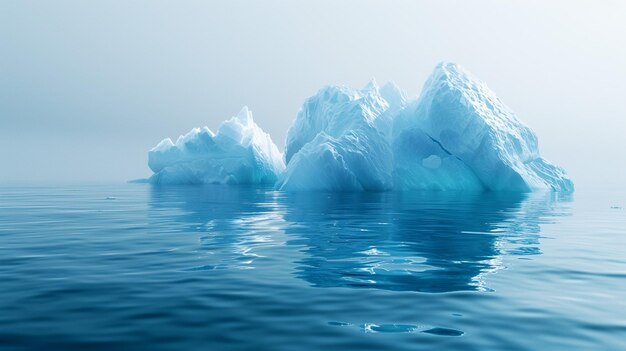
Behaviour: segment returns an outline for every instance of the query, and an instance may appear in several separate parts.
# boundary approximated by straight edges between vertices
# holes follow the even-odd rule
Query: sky
[[[362,87],[373,77],[381,84],[392,79],[411,96],[418,96],[424,82],[438,61],[456,62],[484,81],[538,136],[541,155],[566,169],[578,187],[625,187],[626,165],[626,1],[369,1],[365,0],[265,1],[20,1],[0,0],[0,184],[39,183],[89,183],[118,182],[150,176],[146,152],[165,137],[177,137],[194,127],[207,126],[215,131],[220,122],[236,114],[246,104],[253,112],[256,121],[282,150],[286,133],[304,100],[327,83]]]

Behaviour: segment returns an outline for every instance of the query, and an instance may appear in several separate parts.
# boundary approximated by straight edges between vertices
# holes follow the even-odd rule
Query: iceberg
[[[563,169],[552,164],[539,155],[538,141],[534,132],[527,126],[483,83],[456,64],[444,62],[438,65],[427,81],[418,100],[410,104],[394,118],[393,134],[396,178],[403,188],[430,188],[449,179],[441,188],[462,189],[474,189],[482,187],[491,191],[531,191],[536,190],[573,191],[573,184]],[[430,156],[426,150],[430,148],[435,149]],[[432,162],[440,158],[441,162]]]
[[[575,188],[565,171],[540,156],[537,135],[526,125],[482,82],[456,64],[444,62],[437,65],[417,99],[409,99],[394,82],[378,87],[374,79],[362,89],[339,86],[326,86],[305,101],[288,131],[283,156],[266,132],[254,123],[251,113],[245,106],[238,115],[222,123],[215,135],[207,127],[194,129],[173,143],[168,137],[149,151],[149,166],[154,172],[150,183],[191,184],[217,183],[222,184],[273,184],[276,189],[286,191],[353,191],[424,190],[499,191],[524,192],[539,190],[570,192]]]
[[[179,137],[174,144],[170,138],[166,138],[148,152],[148,165],[154,173],[148,181],[154,184],[274,184],[285,167],[283,157],[269,135],[262,130],[254,121],[251,111],[244,106],[238,115],[222,123],[215,135],[208,127],[193,129],[185,135]]]
[[[323,88],[305,102],[288,132],[285,149],[286,170],[280,177],[276,189],[289,191],[310,190],[341,191],[377,191],[390,190],[392,186],[392,152],[385,132],[391,133],[392,122],[391,111],[397,111],[404,102],[403,97],[399,90],[390,85],[380,90],[373,79],[364,89],[358,90],[345,87],[331,86]],[[381,90],[388,96],[386,100],[381,93]]]

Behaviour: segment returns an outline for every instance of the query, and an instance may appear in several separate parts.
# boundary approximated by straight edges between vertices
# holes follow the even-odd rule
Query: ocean
[[[573,194],[531,193],[386,192],[382,193],[285,193],[266,188],[226,186],[154,186],[147,184],[113,184],[109,185],[0,187],[0,350],[10,350],[542,350],[625,350],[626,342],[626,194],[577,191]]]

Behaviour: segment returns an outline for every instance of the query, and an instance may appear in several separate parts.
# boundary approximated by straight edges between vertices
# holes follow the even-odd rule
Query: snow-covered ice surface
[[[174,143],[168,137],[148,152],[149,166],[154,173],[148,181],[157,184],[274,184],[278,176],[285,168],[282,155],[269,136],[254,122],[252,114],[245,106],[237,116],[223,122],[215,135],[208,127],[193,129]]]
[[[326,86],[306,100],[287,134],[284,159],[268,135],[255,124],[249,111],[245,107],[239,115],[223,123],[215,135],[207,128],[193,130],[174,143],[167,138],[149,152],[149,166],[156,173],[149,179],[153,183],[223,183],[230,184],[253,183],[273,183],[278,190],[293,191],[365,191],[404,190],[525,191],[541,190],[573,191],[573,184],[564,170],[540,157],[537,137],[485,84],[454,63],[440,63],[426,82],[419,98],[411,101],[393,82],[379,88],[374,80],[362,89],[334,86]]]

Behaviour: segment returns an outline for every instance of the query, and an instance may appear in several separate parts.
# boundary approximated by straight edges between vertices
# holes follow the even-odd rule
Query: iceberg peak
[[[543,189],[549,189],[559,191],[573,191],[573,184],[563,170],[540,157],[537,138],[533,131],[520,120],[496,95],[487,85],[456,64],[445,62],[438,65],[426,82],[418,100],[410,104],[394,121],[393,133],[396,140],[409,138],[411,133],[424,133],[444,150],[459,160],[465,169],[475,175],[484,189],[498,191],[529,191]]]
[[[407,102],[407,98],[405,92],[392,81],[389,81],[379,89],[380,95],[389,105],[391,109],[398,110],[405,106]]]
[[[381,97],[376,82],[372,80],[365,89],[359,90],[342,87],[325,87],[306,100],[288,132],[285,149],[286,170],[280,177],[276,187],[281,190],[371,191],[391,189],[391,150],[383,134],[378,130],[376,120],[388,109],[389,104]]]
[[[253,121],[253,118],[252,113],[247,106],[244,105],[240,111],[236,116],[243,124],[247,124]]]
[[[375,78],[371,78],[370,80],[362,90],[362,91],[366,93],[370,91],[373,91],[377,92],[379,88],[379,87]]]

